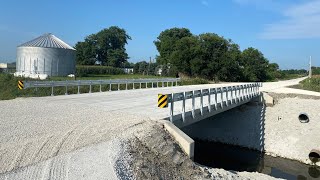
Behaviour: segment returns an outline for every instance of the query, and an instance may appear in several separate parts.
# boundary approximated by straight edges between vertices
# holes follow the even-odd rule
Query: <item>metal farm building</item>
[[[22,74],[25,76],[41,74],[45,74],[49,76],[64,76],[75,73],[75,49],[70,46],[52,34],[48,33],[41,36],[28,42],[22,44],[17,47],[17,52],[16,69],[17,73]]]

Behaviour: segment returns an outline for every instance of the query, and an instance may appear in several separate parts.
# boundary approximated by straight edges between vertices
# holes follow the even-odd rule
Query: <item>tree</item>
[[[198,56],[200,51],[200,47],[198,37],[194,36],[189,36],[191,37],[184,37],[176,41],[175,49],[171,54],[169,57],[170,59],[170,63],[171,67],[170,68],[174,70],[172,71],[177,71],[185,75],[190,76],[192,75],[192,70],[190,64],[191,61],[196,60]]]
[[[190,37],[193,35],[192,34],[189,29],[183,28],[172,28],[161,32],[156,41],[154,41],[154,43],[160,55],[160,56],[157,57],[157,62],[161,64],[164,64],[171,63],[170,57],[172,53],[175,49],[176,42],[184,37]]]
[[[218,72],[218,76],[219,80],[226,81],[230,81],[234,82],[242,80],[241,79],[241,70],[239,64],[240,64],[240,60],[241,52],[239,46],[231,41],[232,40],[229,40],[228,47],[227,51],[224,54],[222,58],[223,59],[221,62],[221,67],[219,71]]]
[[[279,69],[279,65],[276,63],[270,63],[269,65],[268,63],[267,72],[267,76],[268,78],[266,79],[270,80],[277,79],[277,78],[281,78],[281,76],[282,76],[280,71]]]
[[[241,57],[240,66],[244,67],[243,68],[242,74],[243,76],[243,80],[246,81],[251,81],[255,82],[259,81],[263,81],[267,80],[267,73],[268,61],[263,55],[260,51],[254,48],[251,47],[246,49],[241,53]]]
[[[116,26],[112,26],[102,30],[95,34],[92,34],[86,37],[84,42],[78,42],[75,47],[77,51],[76,55],[77,63],[84,65],[92,65],[97,60],[101,61],[103,65],[107,65],[115,67],[120,67],[123,63],[127,62],[128,56],[126,52],[125,45],[128,43],[126,42],[132,38],[127,34],[125,30],[120,28]]]

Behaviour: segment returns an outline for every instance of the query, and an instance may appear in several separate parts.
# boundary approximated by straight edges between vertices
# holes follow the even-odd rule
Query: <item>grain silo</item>
[[[65,76],[69,74],[75,74],[75,49],[70,46],[52,34],[48,33],[41,36],[28,42],[22,44],[17,47],[17,51],[16,70],[18,75],[29,77],[33,77],[36,75],[61,76]]]

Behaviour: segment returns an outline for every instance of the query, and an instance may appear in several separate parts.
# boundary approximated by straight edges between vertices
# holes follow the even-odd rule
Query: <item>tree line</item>
[[[171,68],[182,76],[194,77],[198,77],[212,80],[227,81],[264,81],[271,80],[279,76],[278,72],[279,68],[278,64],[269,62],[259,50],[251,47],[241,51],[238,44],[234,43],[231,39],[227,39],[214,33],[206,33],[198,35],[192,34],[189,29],[183,28],[172,28],[161,32],[154,43],[159,53],[157,60],[158,64],[170,65]]]
[[[117,68],[133,68],[135,73],[149,75],[158,75],[159,73],[164,76],[197,77],[210,80],[221,81],[248,81],[252,82],[259,81],[270,81],[276,79],[280,79],[285,76],[292,73],[302,74],[307,72],[304,70],[288,70],[280,71],[277,63],[270,63],[268,59],[264,57],[263,53],[256,48],[250,47],[241,51],[239,45],[234,42],[230,39],[227,39],[214,33],[205,33],[197,35],[191,33],[190,29],[184,28],[173,28],[162,31],[154,42],[159,54],[156,58],[156,62],[151,62],[143,61],[135,63],[128,63],[129,58],[125,46],[131,38],[124,29],[115,26],[111,26],[88,36],[82,41],[75,44],[76,54],[76,61],[78,65],[93,65],[97,64]]]

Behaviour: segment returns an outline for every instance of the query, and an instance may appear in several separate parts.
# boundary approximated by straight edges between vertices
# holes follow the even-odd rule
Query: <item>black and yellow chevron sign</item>
[[[23,81],[18,81],[18,87],[21,91],[24,87]]]
[[[168,95],[164,94],[158,94],[158,107],[160,108],[164,108],[168,107]]]

